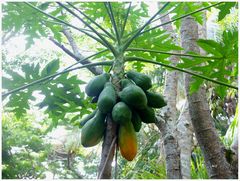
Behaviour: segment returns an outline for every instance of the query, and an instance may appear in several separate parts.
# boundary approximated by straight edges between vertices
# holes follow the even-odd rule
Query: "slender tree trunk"
[[[115,143],[113,143],[117,134],[117,127],[116,125],[112,120],[110,113],[107,117],[107,126],[106,131],[104,136],[104,140],[102,145],[102,149],[101,158],[100,164],[98,172],[98,179],[111,179],[112,169],[112,163],[114,156],[115,147]]]
[[[190,119],[188,103],[187,100],[183,107],[178,120],[177,127],[177,132],[179,145],[181,152],[180,156],[181,162],[181,170],[182,178],[185,179],[191,179],[191,157],[193,145],[193,130],[192,125],[190,121]]]
[[[116,123],[113,122],[110,115],[109,114],[107,121],[107,127],[103,142],[102,149],[101,162],[100,162],[98,178],[101,179],[109,179],[111,178],[112,168],[112,162],[114,157],[115,145],[114,141],[118,142],[117,141],[117,128],[118,130]],[[111,80],[115,87],[117,91],[120,91],[120,81],[124,76],[124,65],[123,56],[121,53],[115,60],[114,62],[113,69],[112,68],[113,72],[112,80]]]
[[[163,119],[158,119],[158,121],[156,124],[160,131],[163,139],[165,155],[166,164],[167,178],[172,179],[177,179],[181,178],[180,159],[180,151],[177,138],[175,132],[175,127],[177,116],[176,100],[177,94],[177,72],[175,71],[166,71],[165,82],[164,96],[167,101],[167,106],[165,106],[162,110],[160,114]],[[172,38],[175,39],[174,36],[173,28],[172,28],[171,24],[169,24],[162,27],[170,33],[171,33]],[[171,56],[170,61],[174,64],[178,63],[178,58],[175,56]],[[170,20],[169,16],[166,16],[160,19],[162,23],[167,22]]]
[[[178,136],[179,144],[181,151],[181,168],[182,178],[185,179],[191,179],[191,157],[193,146],[193,129],[189,113],[189,110],[188,101],[186,101],[181,112],[178,120],[177,127]],[[204,13],[203,21],[203,25],[198,24],[198,31],[199,37],[204,38],[202,39],[206,38],[206,13]],[[201,48],[200,50],[200,54],[202,55],[205,53],[204,52]]]
[[[225,158],[221,143],[213,123],[208,104],[206,97],[206,92],[204,88],[200,87],[198,91],[190,95],[190,83],[192,79],[190,75],[185,75],[185,89],[187,97],[189,103],[189,107],[191,120],[195,133],[197,139],[204,156],[205,162],[207,167],[209,178],[219,178],[217,179],[225,178],[235,178],[230,170],[230,167]],[[198,39],[198,26],[192,17],[187,17],[182,20],[181,31],[181,36],[182,46],[186,52],[190,51],[199,52],[199,49],[196,44],[196,40]]]

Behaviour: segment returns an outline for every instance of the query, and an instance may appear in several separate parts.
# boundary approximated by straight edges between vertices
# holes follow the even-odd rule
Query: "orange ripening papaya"
[[[132,161],[135,157],[137,153],[137,140],[135,131],[133,125],[131,121],[127,121],[125,124],[121,124],[119,128],[118,138],[118,142],[120,150],[121,155],[127,160],[130,161]]]

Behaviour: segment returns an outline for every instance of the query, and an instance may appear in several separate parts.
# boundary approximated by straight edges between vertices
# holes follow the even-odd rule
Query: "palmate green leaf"
[[[43,77],[54,73],[59,69],[59,59],[56,59],[50,62],[45,66],[41,72],[41,76]]]
[[[223,56],[222,52],[223,50],[221,45],[213,40],[207,40],[199,39],[197,42],[198,46],[199,46],[207,52],[209,53],[207,54],[211,54],[215,56],[216,57],[221,57]]]
[[[222,37],[222,41],[218,42],[211,40],[198,40],[197,44],[209,55],[207,56],[223,57],[219,59],[215,59],[193,58],[193,59],[182,57],[182,63],[178,64],[178,67],[183,68],[189,69],[197,73],[216,80],[230,84],[235,85],[237,84],[237,73],[238,67],[237,63],[238,57],[238,45],[237,38],[238,40],[238,35],[237,31],[224,31]],[[200,86],[204,81],[200,79],[193,76],[193,81],[190,87],[191,92],[197,91]],[[215,90],[222,99],[226,95],[227,87],[220,85],[215,85]]]
[[[170,52],[174,50],[182,50],[182,48],[174,44],[169,34],[165,31],[158,29],[154,29],[156,30],[153,30],[143,34],[133,41],[133,42],[130,47],[136,48],[149,49],[161,51],[166,52]],[[171,55],[158,53],[139,51],[132,51],[130,52],[126,52],[126,55],[129,56],[135,56],[153,60],[167,64],[169,64],[170,63],[168,59],[170,56]],[[138,64],[141,65],[143,64]]]
[[[237,5],[237,2],[227,2],[223,3],[223,4],[216,7],[217,8],[220,10],[218,17],[218,21],[221,21],[226,15],[230,13],[231,8],[232,8]]]
[[[62,38],[62,33],[61,35],[60,30],[62,30],[62,26],[59,24],[55,23],[52,20],[41,13],[33,9],[22,2],[7,2],[7,3],[3,5],[3,13],[4,15],[2,21],[3,23],[2,27],[4,32],[9,32],[24,33],[26,36],[27,43],[25,46],[26,49],[30,48],[34,43],[34,40],[37,39],[49,36],[49,33],[53,34],[54,38],[60,42],[61,42]],[[55,4],[51,2],[47,2],[45,3],[30,3],[33,5],[61,19],[66,20],[67,18],[65,15],[61,15],[61,10],[63,9],[59,7]],[[49,12],[49,5],[51,5],[51,9]]]
[[[50,81],[46,81],[40,84],[31,87],[25,90],[16,93],[9,96],[9,100],[7,102],[5,106],[8,110],[15,113],[17,117],[23,116],[30,107],[29,100],[35,101],[36,97],[33,96],[33,92],[36,91],[45,96],[43,100],[38,100],[39,103],[37,105],[40,109],[44,108],[46,113],[53,121],[55,126],[59,122],[57,121],[65,119],[67,113],[76,113],[82,116],[80,112],[81,109],[86,109],[85,106],[86,102],[84,93],[80,89],[80,85],[86,83],[81,80],[75,75],[71,76],[67,73],[62,75],[55,79]],[[11,90],[39,79],[52,74],[59,70],[59,59],[55,59],[48,63],[41,71],[38,63],[37,65],[31,64],[27,64],[23,65],[21,71],[24,72],[20,74],[17,72],[9,70],[7,71],[8,77],[3,77],[3,89]]]
[[[77,7],[79,7],[81,11],[82,11],[95,21],[101,24],[102,27],[113,34],[113,29],[110,18],[109,17],[103,2],[82,2],[78,3],[72,3]],[[142,2],[132,2],[131,10],[130,10],[127,23],[125,29],[125,35],[129,34],[130,33],[140,27],[143,23],[144,22],[140,19],[143,17],[148,17],[148,12],[146,3]],[[124,19],[126,15],[127,9],[129,5],[129,2],[120,2],[122,3],[116,2],[111,2],[111,4],[117,26],[120,31],[123,24]]]
[[[170,5],[174,8],[171,13],[173,13],[174,14],[171,19],[174,19],[184,15],[187,13],[193,12],[204,7],[208,6],[210,4],[206,2],[174,2],[170,2],[174,4]],[[200,24],[202,24],[203,20],[203,12],[198,12],[200,13],[196,13],[192,15],[191,16]],[[180,27],[182,22],[181,18],[180,20],[174,22],[174,24],[177,28],[178,30]]]
[[[182,50],[182,48],[174,44],[171,38],[170,39],[170,34],[163,30],[159,29],[155,29],[143,34],[136,39],[134,41],[131,46],[132,47],[142,48],[158,50],[162,51],[166,51],[166,52],[174,50]]]
[[[29,106],[29,102],[27,102],[31,99],[35,99],[32,96],[32,91],[28,91],[26,92],[22,92],[18,94],[12,95],[9,100],[7,104],[6,103],[6,107],[8,107],[8,110],[12,112],[14,112],[16,117],[19,118],[25,114],[30,107]]]
[[[83,101],[84,97],[84,93],[80,91],[79,85],[84,83],[84,82],[78,79],[77,76],[73,76],[69,77],[69,75],[66,74],[62,75],[57,79],[52,81],[43,88],[42,88],[41,92],[45,97],[43,101],[42,101],[38,104],[40,108],[48,107],[45,111],[53,120],[54,121],[61,120],[65,119],[66,114],[72,112],[72,113],[76,112],[79,113],[80,109],[80,107],[84,107]]]
[[[17,72],[8,69],[6,73],[7,73],[10,78],[4,77],[2,77],[2,85],[3,89],[11,90],[15,88],[29,83],[36,79],[40,78],[39,68],[39,64],[35,65],[26,64],[21,67],[23,72],[24,73],[20,74]],[[35,97],[31,96],[34,90],[34,88],[32,87],[28,89],[17,93],[10,96],[8,101],[6,105],[11,111],[15,112],[15,113],[18,118],[25,114],[26,112],[29,108],[29,100],[35,100]]]
[[[29,40],[27,46],[25,47],[30,47],[31,44],[33,44],[33,39],[38,38],[39,38],[39,34],[37,33],[37,29],[42,28],[44,28],[40,25],[40,21],[43,16],[25,5],[22,3],[14,2],[10,2],[3,5],[3,14],[4,12],[3,21],[3,30],[4,32],[8,32],[13,31],[18,33],[22,32],[27,35],[27,40]],[[35,4],[36,6],[36,3],[32,3]]]

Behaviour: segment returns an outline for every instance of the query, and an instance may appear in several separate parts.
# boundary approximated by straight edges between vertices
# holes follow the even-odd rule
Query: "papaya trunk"
[[[157,123],[156,124],[159,129],[160,130],[164,145],[163,144],[165,154],[167,178],[170,179],[179,179],[181,178],[180,155],[180,151],[176,133],[175,132],[175,128],[177,117],[176,101],[177,93],[177,72],[175,71],[166,71],[165,81],[164,94],[163,92],[164,97],[167,101],[167,106],[163,107],[161,112],[161,116],[163,116],[163,120],[159,119]],[[169,24],[163,26],[163,29],[170,33],[173,38],[175,34],[174,34],[172,26]],[[175,56],[171,56],[170,61],[174,64],[178,63],[178,58]],[[166,16],[161,18],[161,23],[164,23],[169,21],[170,20],[169,16]]]
[[[107,128],[104,137],[104,142],[103,140],[101,159],[99,168],[98,173],[98,179],[111,179],[112,171],[112,163],[114,156],[115,146],[116,142],[112,143],[118,139],[116,139],[117,135],[117,124],[112,121],[112,117],[109,115],[111,115],[110,113],[107,117]],[[112,72],[113,70],[112,82],[115,87],[117,92],[121,91],[120,90],[120,81],[124,76],[124,65],[123,56],[119,55],[115,60],[114,62]]]
[[[115,147],[113,146],[111,146],[113,141],[117,134],[116,133],[117,128],[115,123],[112,120],[111,116],[109,116],[110,114],[107,117],[107,126],[102,147],[101,159],[98,174],[98,179],[110,179],[112,174],[112,162],[113,160]]]
[[[230,169],[230,165],[227,163],[219,137],[216,130],[214,126],[212,117],[211,117],[208,103],[206,99],[206,90],[201,86],[198,91],[190,95],[190,83],[192,79],[190,75],[185,75],[185,89],[189,106],[190,116],[191,120],[195,133],[197,139],[204,156],[204,158],[207,168],[209,178],[225,179],[234,177]],[[198,39],[198,26],[192,17],[187,17],[182,20],[181,29],[181,34],[182,46],[186,52],[190,51],[199,52],[199,49],[196,44],[196,40]]]
[[[180,148],[181,152],[180,156],[181,160],[181,170],[182,178],[185,179],[191,179],[191,157],[193,145],[193,130],[192,125],[190,121],[189,110],[188,106],[188,102],[187,101],[183,107],[178,120],[177,123],[177,129],[178,141]]]

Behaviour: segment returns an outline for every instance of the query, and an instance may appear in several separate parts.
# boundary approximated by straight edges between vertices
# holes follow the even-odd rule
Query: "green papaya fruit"
[[[94,146],[98,144],[102,138],[103,137],[106,126],[105,120],[106,116],[106,114],[103,114],[99,111],[97,111],[95,116],[93,118],[86,122],[86,124],[82,127],[81,134],[81,144],[85,147],[89,147]]]
[[[139,132],[141,128],[142,124],[142,121],[138,113],[134,110],[132,110],[132,119],[131,120],[133,125],[136,132]]]
[[[148,106],[150,107],[157,108],[161,108],[167,105],[162,96],[159,94],[147,91],[145,92],[147,97],[148,102]]]
[[[130,106],[137,109],[142,109],[146,107],[147,105],[147,98],[144,92],[141,88],[136,85],[132,84],[130,84],[127,86],[118,94],[121,100]]]
[[[144,74],[134,71],[128,71],[126,74],[129,79],[133,80],[136,84],[137,85],[143,89],[145,91],[152,87],[152,85],[151,78],[148,76]]]
[[[103,73],[103,74],[96,76],[88,82],[88,83],[85,89],[86,94],[91,97],[98,96],[100,94],[104,87],[105,83],[109,81],[110,77],[110,74],[106,73]]]
[[[143,122],[148,124],[149,123],[155,123],[156,121],[155,113],[153,108],[149,107],[144,108],[146,109],[138,110],[138,113],[142,121]]]
[[[129,85],[135,84],[129,79],[122,79],[120,83],[122,89]]]
[[[99,96],[97,106],[98,104],[98,108],[101,112],[106,114],[107,113],[111,112],[113,107],[116,103],[116,99],[117,99],[115,90],[113,84],[111,82],[107,82],[105,85],[104,89],[103,90],[100,94]]]
[[[131,121],[127,121],[126,124],[122,125],[120,125],[118,135],[118,143],[121,155],[126,159],[129,161],[132,161],[136,155],[137,153],[137,140],[135,131],[133,125]]]
[[[128,121],[131,121],[132,115],[131,109],[123,102],[119,102],[113,107],[112,111],[112,115],[113,121],[119,124],[123,124]]]
[[[95,110],[91,113],[83,117],[80,121],[80,127],[83,127],[87,122],[88,121],[95,116],[95,115],[97,111],[97,109]]]

